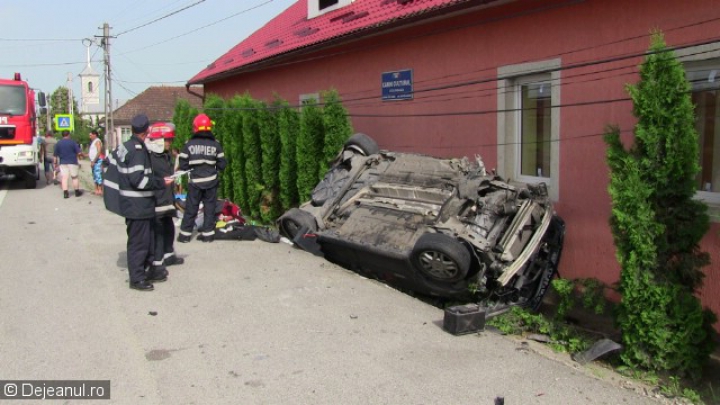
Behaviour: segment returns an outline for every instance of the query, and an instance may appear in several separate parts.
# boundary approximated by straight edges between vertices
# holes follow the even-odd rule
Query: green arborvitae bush
[[[299,113],[293,108],[291,108],[287,102],[283,100],[278,100],[275,104],[279,107],[278,114],[278,130],[281,146],[279,176],[280,198],[282,209],[284,211],[297,206],[299,202],[297,176],[297,150],[296,145],[299,132]]]
[[[324,137],[322,113],[315,102],[309,102],[302,106],[300,125],[300,132],[297,143],[297,162],[298,176],[297,180],[299,197],[300,201],[305,201],[309,200],[312,192],[319,180],[320,157],[323,153]]]
[[[190,118],[192,108],[189,102],[184,99],[180,99],[176,104],[173,117],[173,123],[176,128],[176,136],[172,146],[180,148],[186,143],[190,136],[192,128],[191,126],[192,118]]]
[[[235,147],[234,143],[237,142],[237,112],[231,108],[231,100],[224,100],[222,119],[216,121],[215,129],[213,131],[217,139],[221,144],[225,153],[225,157],[227,161],[227,166],[221,173],[221,177],[220,190],[222,191],[221,196],[234,202],[234,188],[235,178],[232,170],[233,162],[238,157],[232,152]]]
[[[262,175],[262,152],[260,136],[260,111],[265,107],[259,102],[253,99],[248,95],[244,95],[244,104],[245,108],[242,110],[243,124],[243,149],[245,161],[245,178],[247,202],[247,214],[253,218],[260,218],[260,209],[261,194],[263,190]]]
[[[325,103],[322,111],[325,137],[323,149],[323,157],[320,163],[318,180],[321,180],[327,171],[330,163],[337,155],[345,143],[353,133],[353,129],[346,110],[342,104],[338,92],[334,89],[323,93],[323,98]]]
[[[279,183],[280,157],[280,151],[281,147],[280,138],[278,131],[278,121],[279,111],[276,107],[277,102],[274,102],[272,108],[263,108],[260,112],[260,134],[262,154],[262,178],[264,188],[262,192],[261,209],[261,217],[264,223],[272,223],[280,214]]]
[[[246,103],[245,99],[241,95],[237,95],[229,101],[228,124],[232,139],[230,143],[230,150],[225,152],[233,155],[230,162],[230,170],[232,178],[232,200],[245,212],[248,208],[245,177],[245,163],[243,137],[243,122],[242,109]]]
[[[623,296],[617,311],[617,323],[621,327],[625,348],[620,358],[630,366],[653,370],[671,370],[682,373],[697,373],[707,360],[714,347],[711,336],[711,325],[715,318],[712,313],[703,310],[694,292],[701,285],[702,275],[701,268],[709,263],[708,254],[700,251],[699,244],[709,225],[705,206],[693,199],[696,189],[694,182],[698,169],[698,139],[694,127],[694,118],[688,83],[682,66],[665,44],[661,34],[654,34],[649,54],[640,69],[640,82],[627,88],[633,102],[633,110],[637,120],[634,145],[628,149],[623,145],[618,128],[610,128],[606,135],[612,206],[610,223],[621,269],[619,293]]]

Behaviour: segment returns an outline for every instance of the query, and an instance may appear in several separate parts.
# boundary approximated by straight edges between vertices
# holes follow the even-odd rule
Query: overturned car
[[[499,312],[512,305],[537,308],[557,270],[565,229],[563,221],[554,212],[545,184],[508,183],[498,176],[487,172],[481,160],[438,158],[416,154],[379,151],[376,142],[364,134],[355,134],[349,139],[321,182],[315,188],[310,201],[283,214],[278,220],[280,233],[306,249],[322,255],[330,261],[403,290],[455,301],[480,301]]]

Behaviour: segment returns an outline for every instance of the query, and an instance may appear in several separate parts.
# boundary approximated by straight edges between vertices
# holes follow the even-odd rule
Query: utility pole
[[[112,96],[111,64],[110,61],[110,27],[108,23],[104,23],[103,28],[103,34],[101,37],[101,44],[104,50],[105,78],[104,108],[105,124],[105,144],[110,151],[116,147],[114,125],[113,119]]]
[[[69,72],[68,73],[68,81],[67,85],[68,91],[68,114],[73,117],[73,105],[72,92],[72,88],[73,74]]]

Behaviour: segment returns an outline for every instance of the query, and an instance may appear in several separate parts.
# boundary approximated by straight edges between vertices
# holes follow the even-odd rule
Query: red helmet
[[[153,124],[149,128],[147,138],[152,139],[160,139],[160,138],[173,140],[175,136],[175,126],[171,123],[160,122]]]
[[[193,123],[193,133],[204,131],[212,131],[212,122],[209,117],[205,114],[199,114],[194,118]]]

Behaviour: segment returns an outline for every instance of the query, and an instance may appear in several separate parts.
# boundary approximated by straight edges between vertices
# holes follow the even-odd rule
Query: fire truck
[[[26,188],[31,189],[35,188],[39,175],[38,163],[39,159],[39,148],[36,137],[36,122],[35,93],[21,77],[19,73],[15,73],[13,80],[0,79],[0,178],[7,178],[11,175],[23,181]],[[43,93],[39,93],[41,106],[44,107],[45,102]]]

